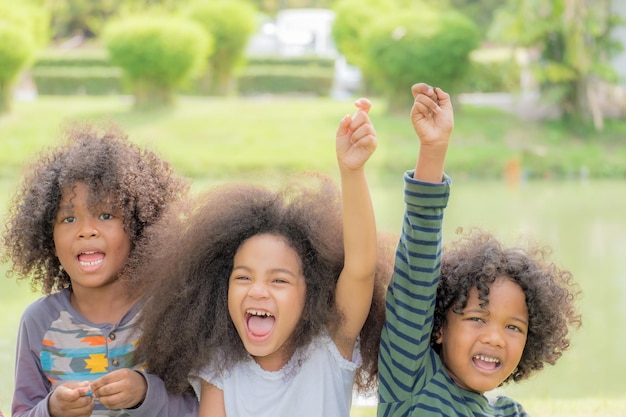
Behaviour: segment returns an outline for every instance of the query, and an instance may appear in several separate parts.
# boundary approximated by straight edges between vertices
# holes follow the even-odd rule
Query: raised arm
[[[368,315],[372,299],[376,264],[377,244],[375,217],[364,167],[366,162],[377,147],[376,133],[368,115],[371,104],[369,100],[361,98],[355,102],[358,109],[353,116],[346,115],[340,122],[336,136],[336,154],[341,176],[344,247],[344,267],[337,284],[336,301],[338,307],[344,315],[344,320],[340,329],[333,332],[332,337],[342,356],[351,360],[354,345]]]
[[[443,167],[449,139],[453,126],[453,116],[449,96],[440,89],[434,89],[425,84],[415,84],[412,89],[415,100],[411,112],[411,120],[420,142],[415,170],[404,175],[405,184],[404,197],[405,209],[402,231],[395,258],[394,271],[386,297],[386,321],[381,336],[379,356],[379,394],[378,415],[410,415],[413,406],[411,399],[412,393],[431,377],[434,367],[428,362],[433,360],[434,352],[429,351],[432,321],[441,261],[443,212],[447,204],[449,192],[449,181],[443,176]]]
[[[454,124],[452,104],[449,95],[439,88],[435,88],[423,83],[412,85],[412,93],[414,97],[414,103],[411,110],[411,119],[414,129],[420,140],[420,148],[413,178],[421,181],[439,184],[442,180],[444,163],[450,137]]]

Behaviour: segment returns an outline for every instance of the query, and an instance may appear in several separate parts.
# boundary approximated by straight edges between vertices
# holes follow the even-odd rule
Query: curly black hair
[[[151,277],[151,291],[142,313],[142,335],[138,347],[138,354],[147,359],[149,371],[161,376],[169,392],[178,393],[187,389],[189,371],[200,369],[219,356],[221,370],[227,369],[248,355],[229,315],[227,296],[234,255],[243,242],[255,235],[269,233],[282,236],[301,258],[306,284],[306,302],[299,322],[290,341],[292,349],[305,345],[326,328],[333,328],[343,319],[334,302],[336,282],[343,267],[343,246],[340,192],[332,180],[320,174],[308,173],[298,177],[294,182],[276,190],[265,186],[246,183],[231,183],[206,190],[191,204],[186,214],[176,211],[159,223],[141,249],[145,251],[144,262],[135,273],[129,275],[145,285],[145,277]],[[378,345],[384,318],[384,292],[392,270],[391,239],[381,235],[374,297],[368,318],[360,335],[360,348],[363,364],[357,374],[356,386],[364,391],[372,388],[376,381]]]
[[[6,276],[11,277],[17,274],[19,279],[30,279],[32,289],[47,294],[66,288],[72,288],[70,278],[64,270],[55,254],[53,235],[53,223],[58,211],[63,190],[81,181],[89,187],[89,204],[95,206],[105,198],[121,211],[124,221],[124,226],[133,246],[137,245],[143,237],[147,227],[154,223],[165,211],[169,204],[185,197],[189,188],[188,180],[175,175],[172,166],[151,151],[130,142],[119,126],[112,123],[71,122],[62,129],[62,141],[58,146],[45,151],[27,167],[23,180],[9,207],[9,219],[5,227],[2,262],[13,262]],[[132,248],[127,263],[133,262],[135,254]]]
[[[506,247],[489,232],[479,229],[473,229],[457,240],[447,245],[443,252],[441,268],[441,278],[437,290],[433,330],[431,336],[431,345],[439,354],[442,348],[436,341],[441,329],[446,323],[446,314],[450,310],[460,315],[466,306],[470,290],[476,287],[482,307],[489,304],[489,288],[498,277],[506,276],[520,286],[525,295],[529,318],[529,327],[526,342],[521,359],[516,369],[502,384],[525,379],[536,371],[543,369],[545,363],[553,365],[570,345],[568,334],[569,328],[579,328],[582,322],[580,314],[576,311],[575,302],[581,292],[570,271],[558,267],[548,259],[552,251],[547,247],[532,244],[522,247]]]

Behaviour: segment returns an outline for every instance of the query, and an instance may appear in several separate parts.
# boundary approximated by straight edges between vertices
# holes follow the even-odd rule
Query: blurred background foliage
[[[573,125],[591,125],[598,131],[605,128],[605,118],[623,118],[626,112],[623,88],[626,75],[616,70],[614,57],[622,52],[626,35],[615,36],[623,25],[626,12],[617,0],[340,0],[103,0],[96,2],[89,0],[0,0],[0,56],[0,62],[7,63],[0,75],[0,113],[10,110],[10,90],[24,70],[29,70],[39,94],[133,94],[139,103],[146,96],[154,106],[172,106],[177,94],[225,96],[291,92],[331,96],[337,86],[337,72],[342,69],[358,74],[358,85],[347,86],[346,93],[378,95],[387,99],[390,113],[406,106],[406,84],[420,80],[443,86],[452,93],[505,93],[526,99],[533,94],[540,96],[540,107],[535,96],[526,108],[541,107],[532,117],[564,120]],[[180,43],[171,31],[186,31],[196,21],[206,32],[191,43],[206,46],[193,52],[204,60],[203,72],[193,63],[175,83],[165,79],[148,83],[136,76],[137,65],[130,67],[119,58],[120,45],[113,52],[104,35],[111,24],[119,25],[139,14],[144,17],[141,24],[160,31],[159,39],[173,39],[160,45],[163,60],[171,59]],[[278,23],[282,12],[303,8],[331,10],[333,14],[328,33],[319,25],[311,31],[313,49],[296,53],[281,51],[279,46],[261,53],[251,53],[253,41],[279,42],[281,35]],[[161,25],[146,21],[158,14],[185,20],[184,25]],[[141,29],[124,34],[128,42],[137,44]],[[101,61],[79,68],[75,60],[91,61],[96,54]],[[19,57],[6,45],[23,44]],[[319,47],[324,36],[329,43],[321,53]],[[291,34],[282,34],[283,38],[301,36],[292,28]],[[172,77],[163,70],[161,77]]]

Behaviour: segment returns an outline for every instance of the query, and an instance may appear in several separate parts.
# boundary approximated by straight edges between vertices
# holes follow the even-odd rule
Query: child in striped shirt
[[[379,397],[378,416],[527,416],[519,402],[505,396],[489,399],[484,394],[507,382],[525,379],[548,363],[553,364],[569,346],[568,326],[581,324],[573,305],[576,293],[569,271],[562,270],[545,260],[543,251],[538,249],[505,248],[488,233],[474,233],[450,249],[442,252],[442,221],[450,190],[450,180],[442,171],[453,124],[453,112],[449,95],[440,89],[417,83],[411,88],[415,99],[411,114],[413,125],[421,143],[415,171],[406,173],[404,199],[406,206],[402,232],[397,249],[393,276],[387,292],[386,321],[382,334],[379,356]]]

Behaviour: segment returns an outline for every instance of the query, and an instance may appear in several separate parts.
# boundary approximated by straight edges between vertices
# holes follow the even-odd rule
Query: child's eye
[[[76,221],[76,218],[72,216],[69,216],[62,219],[62,223],[72,223]]]
[[[245,276],[234,276],[233,275],[232,280],[237,281],[249,281],[250,279],[249,277]]]
[[[113,219],[113,215],[108,213],[104,213],[99,216],[100,221],[101,220],[109,220]]]
[[[522,332],[522,331],[518,326],[512,325],[508,325],[507,328],[514,331],[518,332]]]
[[[272,280],[273,283],[282,284],[290,282],[286,280],[281,278],[276,278]]]
[[[484,322],[484,320],[482,318],[478,317],[469,317],[468,320],[476,322]]]

